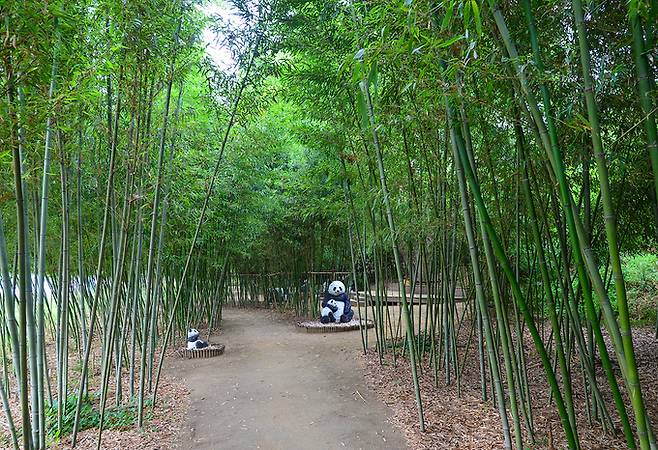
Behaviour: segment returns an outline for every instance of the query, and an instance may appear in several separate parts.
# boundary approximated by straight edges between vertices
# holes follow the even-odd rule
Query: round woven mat
[[[365,320],[353,319],[349,322],[343,323],[330,323],[324,324],[317,320],[296,322],[298,327],[305,328],[308,333],[321,333],[338,332],[358,330],[360,328],[360,324],[367,328],[373,328],[375,323],[371,320]]]
[[[181,357],[190,359],[195,358],[207,358],[211,357],[218,356],[224,353],[225,348],[225,344],[218,344],[216,345],[211,345],[208,347],[201,349],[193,349],[181,348],[177,350],[177,354]]]

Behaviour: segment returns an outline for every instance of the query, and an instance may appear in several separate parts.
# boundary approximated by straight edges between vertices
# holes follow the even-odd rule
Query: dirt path
[[[357,360],[361,344],[359,332],[321,334],[307,333],[288,322],[272,319],[268,311],[228,309],[224,314],[222,333],[215,340],[226,344],[226,355],[203,360],[171,360],[167,369],[169,374],[183,379],[191,391],[192,404],[180,440],[180,448],[199,449],[400,449],[406,448],[403,436],[386,421],[392,412],[377,399],[374,393],[366,387],[362,370]]]

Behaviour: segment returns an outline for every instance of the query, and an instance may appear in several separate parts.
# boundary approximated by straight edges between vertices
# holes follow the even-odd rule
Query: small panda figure
[[[326,306],[322,308],[321,312],[321,316],[326,318],[329,322],[335,322],[340,323],[340,319],[343,314],[344,310],[344,306],[342,302],[339,302],[333,299],[329,299]]]
[[[200,334],[199,331],[193,328],[188,329],[187,350],[201,349],[205,348],[209,346],[208,342],[203,340],[199,339]]]

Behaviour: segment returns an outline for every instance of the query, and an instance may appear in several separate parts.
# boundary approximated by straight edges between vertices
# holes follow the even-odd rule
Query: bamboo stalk
[[[10,59],[6,56],[4,63],[8,81],[7,95],[10,108],[9,110],[13,168],[16,199],[17,228],[18,240],[17,257],[18,272],[17,270],[19,293],[19,342],[20,366],[21,370],[19,392],[22,416],[22,428],[23,446],[24,450],[30,450],[33,444],[31,428],[28,393],[27,368],[28,357],[27,326],[27,282],[30,275],[27,260],[26,236],[28,232],[26,221],[23,187],[22,162],[18,143],[17,130],[17,118],[11,106],[15,103],[14,86],[14,74]],[[8,16],[5,21],[8,27]]]
[[[424,431],[425,427],[420,387],[417,371],[417,355],[414,336],[414,330],[407,301],[399,251],[396,239],[396,229],[390,204],[382,153],[377,132],[373,106],[367,81],[362,80],[360,84],[361,91],[366,103],[367,112],[375,150],[380,181],[383,197],[384,206],[386,210],[386,217],[389,229],[392,236],[392,244],[400,293],[402,304],[402,313],[405,321],[407,340],[409,347],[409,357],[414,385],[420,430]]]
[[[137,422],[138,427],[143,427],[143,419],[146,373],[146,362],[148,346],[150,335],[149,330],[152,326],[150,319],[154,312],[156,302],[153,294],[154,276],[153,272],[155,263],[156,239],[158,219],[158,214],[161,202],[163,170],[168,126],[171,95],[178,42],[178,38],[182,24],[183,2],[179,11],[178,24],[174,36],[175,49],[172,55],[168,73],[167,85],[164,105],[163,122],[160,135],[155,191],[151,215],[151,226],[149,242],[149,248],[146,271],[146,301],[142,326],[142,340],[140,360],[140,378],[138,395]],[[151,379],[152,373],[147,375]]]
[[[481,195],[479,186],[472,171],[458,131],[454,131],[454,144],[473,195],[482,220],[485,225],[495,253],[507,278],[516,302],[524,317],[538,353],[542,361],[547,379],[554,393],[556,405],[561,419],[569,447],[575,449],[579,448],[576,436],[569,420],[568,416],[559,386],[544,344],[534,322],[510,265],[498,236],[491,223],[488,212]],[[445,104],[450,118],[454,117],[450,104]]]
[[[105,242],[107,238],[109,223],[110,208],[114,176],[115,172],[116,154],[118,137],[117,132],[121,107],[121,97],[118,92],[117,99],[117,106],[114,120],[113,135],[111,139],[110,154],[110,160],[108,170],[108,177],[106,186],[105,201],[105,206],[103,217],[96,274],[96,287],[90,313],[90,319],[89,334],[84,353],[76,405],[75,417],[72,434],[72,446],[75,447],[77,440],[77,434],[79,429],[81,409],[88,376],[88,368],[96,322],[96,316],[101,293],[101,287],[103,279],[103,265],[105,258]],[[120,70],[119,81],[119,85],[123,80],[123,65]]]
[[[612,204],[606,158],[604,152],[598,116],[598,110],[594,96],[591,72],[589,45],[587,40],[584,22],[582,5],[580,0],[572,0],[572,4],[578,39],[584,86],[584,95],[586,103],[592,142],[595,157],[604,212],[605,227],[609,254],[614,276],[621,335],[623,344],[627,369],[626,378],[632,405],[635,413],[636,425],[641,449],[649,448],[649,443],[646,414],[633,347],[625,282],[620,260],[615,213]],[[634,448],[634,440],[630,430],[624,424],[626,439],[629,447]]]

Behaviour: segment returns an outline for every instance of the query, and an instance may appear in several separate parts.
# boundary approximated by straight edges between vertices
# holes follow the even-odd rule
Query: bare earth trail
[[[307,333],[288,321],[272,319],[268,311],[233,309],[225,309],[221,333],[212,340],[226,344],[226,354],[210,359],[179,360],[171,359],[166,370],[169,374],[182,380],[191,390],[191,407],[180,438],[179,449],[305,449],[405,449],[406,444],[401,433],[386,421],[391,412],[366,385],[358,358],[361,346],[359,331],[325,334]]]

